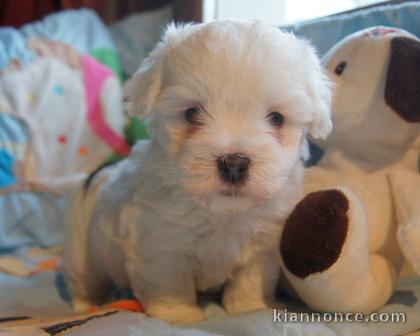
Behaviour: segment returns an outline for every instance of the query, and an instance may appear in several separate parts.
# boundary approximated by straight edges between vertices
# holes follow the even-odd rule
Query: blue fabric
[[[89,54],[98,50],[117,51],[107,28],[95,12],[87,9],[69,10],[52,14],[39,21],[28,24],[19,29],[8,27],[0,27],[0,69],[7,67],[13,58],[24,64],[31,62],[37,56],[26,46],[26,42],[32,37],[39,37],[62,42],[71,46],[82,54]],[[64,197],[58,198],[51,194],[38,192],[33,190],[23,191],[12,191],[2,194],[0,190],[0,250],[11,250],[23,245],[37,245],[48,246],[62,243],[64,239],[66,211],[67,203]],[[26,124],[19,118],[4,113],[0,105],[0,188],[9,187],[17,183],[13,169],[17,161],[23,162],[30,136],[27,132]],[[55,88],[57,94],[62,94],[62,88]]]
[[[2,113],[0,112],[0,141],[15,142],[28,142],[28,137],[27,128],[23,120],[15,116]]]
[[[350,34],[365,28],[379,25],[397,27],[408,31],[417,36],[420,36],[420,2],[410,2],[397,5],[385,5],[366,9],[349,13],[326,17],[296,24],[282,28],[309,39],[318,49],[320,56],[324,55],[332,46],[345,37]]]
[[[16,182],[16,178],[15,178],[13,173],[14,159],[9,153],[4,150],[0,148],[0,189],[8,187],[15,184]]]
[[[107,28],[94,11],[87,9],[81,9],[77,10],[68,10],[49,15],[42,20],[32,23],[26,25],[21,28],[22,35],[27,39],[33,37],[43,37],[53,40],[60,41],[73,47],[81,53],[89,53],[93,50],[103,48],[116,50],[114,44],[108,32]]]
[[[10,192],[0,195],[0,251],[5,250],[11,250],[26,245],[50,246],[63,243],[66,225],[66,214],[68,203],[67,197],[59,197],[43,192],[36,192],[30,190],[18,192]]]
[[[30,62],[36,55],[26,47],[26,42],[29,38],[36,37],[41,37],[62,42],[70,45],[82,54],[91,54],[92,51],[99,49],[105,49],[116,50],[115,46],[106,27],[96,13],[88,9],[81,9],[77,10],[68,10],[52,14],[39,21],[28,24],[19,29],[8,27],[4,28],[0,28],[0,69],[6,67],[12,59],[18,59],[24,64]]]
[[[12,59],[19,59],[23,63],[28,63],[35,55],[26,48],[26,42],[23,36],[19,32],[19,31],[13,28],[0,28],[0,69],[6,67]]]
[[[13,168],[16,160],[16,152],[13,152],[20,144],[28,142],[28,137],[27,128],[23,120],[15,116],[6,114],[0,112],[0,189],[12,186],[17,182],[15,177]]]
[[[15,249],[23,245],[35,245],[48,246],[62,243],[64,239],[65,225],[65,213],[67,205],[67,200],[63,197],[59,198],[48,193],[32,191],[30,188],[28,191],[12,191],[1,194],[1,189],[14,185],[18,182],[14,174],[14,168],[16,160],[19,159],[19,152],[24,149],[30,139],[25,122],[21,119],[15,116],[3,113],[0,113],[0,231],[0,251]]]

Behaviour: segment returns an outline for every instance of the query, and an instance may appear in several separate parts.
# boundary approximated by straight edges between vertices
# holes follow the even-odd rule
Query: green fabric
[[[96,49],[92,51],[91,56],[101,63],[105,65],[112,70],[117,78],[122,82],[123,76],[122,78],[122,73],[117,52],[110,49],[104,48],[99,48],[101,49]]]
[[[100,48],[102,49],[97,49],[92,52],[91,56],[101,63],[105,65],[112,70],[121,83],[128,78],[124,76],[121,69],[117,53],[110,49],[104,48]],[[124,130],[124,137],[126,141],[130,147],[134,145],[137,140],[145,139],[149,139],[149,134],[147,128],[147,126],[145,122],[135,117],[130,117],[127,125]],[[123,159],[125,157],[119,154],[115,153],[109,156],[104,162],[104,164],[111,164],[118,161]]]
[[[148,139],[149,135],[146,123],[142,120],[135,117],[130,117],[129,122],[124,130],[124,137],[129,146],[132,147],[137,140]],[[117,153],[112,153],[101,165],[109,165],[117,162],[125,158],[125,156]]]
[[[129,79],[132,77],[128,75],[123,72],[122,75],[122,83],[124,83]]]
[[[125,138],[128,144],[131,146],[138,140],[144,139],[148,139],[149,135],[146,123],[142,120],[139,119],[135,117],[130,117],[130,121],[126,127],[124,132]]]

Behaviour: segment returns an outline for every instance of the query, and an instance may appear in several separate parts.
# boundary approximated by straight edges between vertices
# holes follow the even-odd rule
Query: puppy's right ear
[[[148,117],[152,112],[158,97],[162,89],[162,68],[166,50],[166,42],[163,40],[154,48],[133,76],[132,81],[128,88],[127,107],[129,113],[140,118]]]
[[[128,103],[127,109],[130,114],[143,118],[148,117],[153,111],[158,98],[163,88],[163,70],[166,57],[168,51],[175,47],[202,26],[199,24],[192,24],[176,25],[172,22],[166,29],[161,40],[151,52],[134,75],[128,89],[127,99]]]

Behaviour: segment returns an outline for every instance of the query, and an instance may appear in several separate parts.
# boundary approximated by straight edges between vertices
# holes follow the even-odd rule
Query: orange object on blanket
[[[130,300],[120,300],[112,302],[103,306],[97,307],[99,306],[93,306],[90,308],[90,312],[95,312],[102,309],[115,309],[126,310],[136,312],[144,312],[144,309],[139,301],[132,299]]]
[[[61,261],[61,258],[57,257],[53,257],[55,258],[52,258],[40,261],[36,266],[30,273],[31,275],[50,271],[56,271],[60,265]]]

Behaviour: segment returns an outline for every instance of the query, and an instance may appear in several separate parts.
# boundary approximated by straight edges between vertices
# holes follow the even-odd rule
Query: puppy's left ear
[[[312,60],[313,66],[308,70],[307,91],[312,101],[312,121],[309,128],[309,132],[312,137],[316,139],[318,138],[325,139],[330,133],[332,129],[331,112],[331,107],[332,91],[333,85],[326,74],[326,70],[323,69],[312,50],[313,57],[316,58]]]

